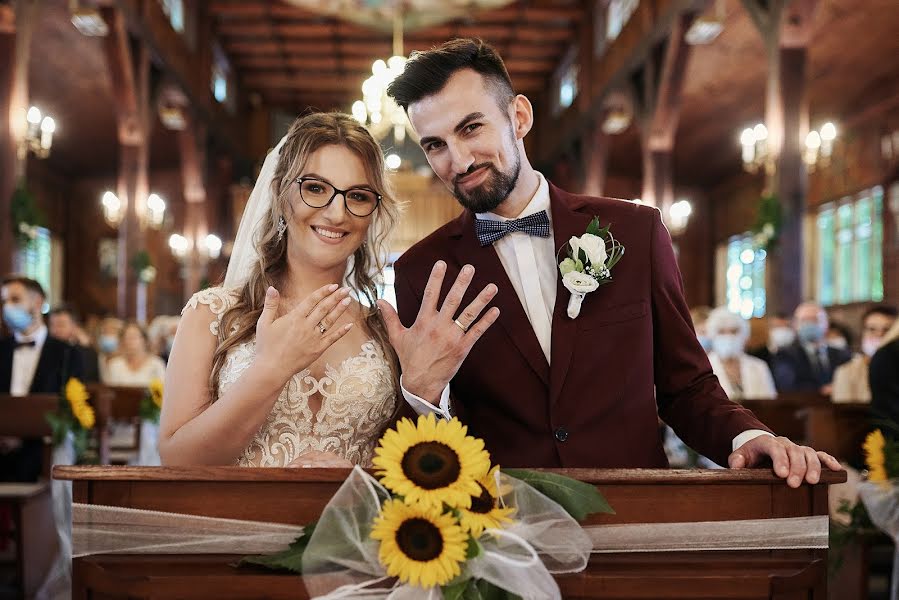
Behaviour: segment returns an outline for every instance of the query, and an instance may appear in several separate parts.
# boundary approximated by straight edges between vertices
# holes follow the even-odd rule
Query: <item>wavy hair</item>
[[[288,270],[287,254],[288,234],[279,239],[276,225],[282,215],[288,222],[294,213],[290,201],[290,187],[301,174],[311,155],[321,148],[330,145],[344,146],[362,159],[369,182],[383,198],[373,215],[365,241],[350,258],[351,266],[345,278],[360,300],[365,299],[369,307],[365,320],[366,327],[385,355],[390,365],[395,388],[399,390],[399,371],[398,358],[390,343],[385,324],[375,303],[378,297],[377,280],[386,265],[388,253],[387,238],[397,220],[399,205],[387,180],[381,148],[368,131],[349,115],[338,113],[313,113],[298,118],[291,126],[281,150],[276,169],[271,182],[272,206],[262,219],[254,235],[258,258],[236,301],[222,316],[209,384],[213,402],[218,395],[218,378],[229,350],[253,338],[258,319],[262,312],[267,288],[281,283]]]

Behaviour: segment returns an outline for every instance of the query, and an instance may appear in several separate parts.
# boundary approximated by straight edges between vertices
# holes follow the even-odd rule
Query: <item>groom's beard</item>
[[[520,170],[520,157],[516,155],[516,160],[509,173],[503,173],[490,163],[484,163],[473,165],[466,173],[456,177],[453,189],[454,195],[462,206],[476,213],[492,212],[508,197],[516,185]],[[486,168],[490,171],[487,179],[480,185],[467,191],[461,189],[456,181],[481,168]]]

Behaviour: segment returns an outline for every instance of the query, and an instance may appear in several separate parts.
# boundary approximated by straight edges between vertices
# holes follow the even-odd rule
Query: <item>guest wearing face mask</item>
[[[101,381],[105,381],[106,375],[106,370],[110,359],[118,355],[119,345],[119,339],[124,326],[123,320],[113,317],[105,317],[100,322],[95,337],[96,348],[98,355],[100,377]]]
[[[832,398],[833,402],[871,402],[871,389],[869,383],[869,367],[871,359],[882,344],[887,333],[896,321],[899,312],[894,306],[880,305],[868,309],[864,314],[862,320],[862,331],[861,352],[857,354],[847,363],[837,368],[834,374]]]
[[[825,337],[829,327],[828,317],[822,307],[812,302],[805,302],[795,309],[793,322],[797,335],[797,340],[792,344],[782,349],[772,357],[772,372],[779,392],[816,391],[825,395],[831,395],[833,374],[836,368],[849,361],[851,357],[848,351],[835,348],[827,344]]]
[[[767,342],[751,349],[746,352],[762,360],[771,368],[773,356],[782,349],[792,344],[796,338],[796,334],[792,327],[789,317],[782,315],[773,315],[767,317],[766,321],[767,331]]]
[[[711,339],[707,332],[706,324],[712,308],[705,306],[697,306],[690,310],[690,314],[694,329],[698,340],[707,354],[711,350]]]
[[[0,393],[22,396],[39,393],[58,394],[69,377],[83,377],[80,356],[69,343],[48,335],[41,310],[45,297],[44,291],[38,282],[22,276],[12,276],[4,279],[0,285],[0,298],[3,322],[12,334],[0,340]],[[42,439],[0,438],[0,481],[36,481],[42,470]]]
[[[706,331],[710,338],[712,351],[708,354],[713,371],[730,399],[737,402],[746,399],[774,399],[777,394],[771,373],[767,365],[763,360],[746,354],[744,350],[750,331],[749,324],[740,316],[731,312],[725,307],[719,307],[712,311],[706,323]]]
[[[845,325],[839,322],[831,321],[824,341],[830,346],[839,350],[849,351],[853,343],[853,337],[849,328]]]

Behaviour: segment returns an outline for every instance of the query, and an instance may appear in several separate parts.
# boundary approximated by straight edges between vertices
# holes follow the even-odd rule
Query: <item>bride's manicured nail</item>
[[[339,286],[338,284],[331,284],[330,286],[329,284],[328,290],[331,292],[333,292],[337,290]]]
[[[266,295],[270,297],[274,296],[276,292],[275,288],[273,286],[269,286],[266,292]]]

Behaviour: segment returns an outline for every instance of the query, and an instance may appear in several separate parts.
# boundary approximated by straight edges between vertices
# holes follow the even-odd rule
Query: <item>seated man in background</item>
[[[812,302],[805,302],[797,307],[794,313],[794,327],[797,333],[797,340],[792,344],[778,351],[772,358],[772,371],[778,392],[818,392],[824,395],[831,394],[834,369],[851,359],[848,351],[834,348],[826,343],[826,334],[829,328],[828,316],[821,306]]]
[[[73,345],[81,356],[81,360],[84,371],[83,379],[85,383],[96,383],[100,382],[99,369],[99,361],[97,353],[91,346],[91,340],[80,326],[72,309],[66,305],[61,305],[50,311],[48,318],[49,336],[68,342]]]
[[[81,357],[69,343],[49,336],[41,310],[46,297],[39,282],[19,275],[5,278],[0,285],[0,298],[3,321],[12,335],[0,339],[0,394],[23,396],[30,394],[58,394],[69,377],[82,377]],[[42,439],[0,438],[0,481],[36,481],[42,470]]]
[[[869,366],[871,358],[881,345],[886,335],[899,315],[899,311],[895,307],[886,305],[879,305],[868,309],[864,314],[862,320],[862,331],[861,352],[857,354],[848,362],[837,368],[834,374],[832,398],[833,402],[871,402],[871,389],[869,383]]]
[[[790,318],[782,314],[770,315],[765,319],[764,325],[766,329],[765,336],[767,340],[766,343],[760,343],[756,346],[751,346],[746,353],[761,359],[768,364],[769,370],[772,365],[772,359],[775,354],[782,349],[794,343],[796,338],[796,333],[792,326]]]
[[[745,353],[744,348],[749,337],[750,327],[746,320],[724,307],[720,307],[712,311],[705,325],[707,334],[711,341],[712,350],[708,355],[714,373],[730,399],[737,402],[746,399],[775,399],[777,393],[770,370],[764,361]]]

